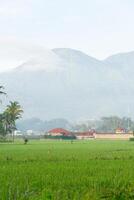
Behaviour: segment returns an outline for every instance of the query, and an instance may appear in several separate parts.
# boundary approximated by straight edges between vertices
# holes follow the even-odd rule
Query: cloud
[[[6,7],[4,6],[0,8],[0,17],[8,17],[15,16],[19,14],[19,10],[15,9],[11,9],[10,7]]]
[[[78,16],[74,15],[75,16],[70,15],[72,16],[65,16],[63,17],[63,21],[66,23],[78,23],[83,20],[83,17],[82,16]]]
[[[28,11],[29,8],[30,10],[30,6],[32,2],[31,0],[11,0],[13,1],[5,0],[6,1],[0,0],[0,17],[15,17],[23,14],[23,13]]]

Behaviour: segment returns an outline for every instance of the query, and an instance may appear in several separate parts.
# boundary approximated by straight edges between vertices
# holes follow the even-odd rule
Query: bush
[[[134,141],[134,137],[130,137],[132,138],[129,138],[129,141]]]
[[[12,142],[12,140],[10,140],[6,137],[2,136],[0,136],[0,143],[5,143]]]
[[[72,140],[76,139],[76,137],[72,135],[73,136],[69,135],[71,136],[63,136],[65,135],[61,136],[57,136],[45,135],[44,138],[47,139],[57,139],[68,140]]]

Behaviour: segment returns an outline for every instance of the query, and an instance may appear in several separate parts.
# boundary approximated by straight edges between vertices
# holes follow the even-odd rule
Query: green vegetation
[[[61,140],[63,139],[64,140],[75,140],[76,138],[77,137],[73,135],[67,136],[64,135],[58,136],[45,135],[44,138],[47,139],[55,139],[58,140],[56,139]]]
[[[86,131],[90,129],[94,129],[98,132],[109,133],[107,132],[114,133],[117,128],[122,128],[126,130],[126,132],[130,131],[134,131],[134,120],[133,120],[129,117],[107,116],[108,117],[103,117],[99,119],[84,120],[83,122],[75,123],[61,118],[57,119],[53,119],[45,121],[41,119],[37,118],[33,118],[20,120],[17,122],[17,125],[18,129],[23,131],[30,130],[40,131],[44,130],[47,131],[52,129],[56,127],[60,127],[65,129],[70,130],[81,132]]]
[[[20,119],[21,117],[22,112],[23,114],[23,110],[22,110],[20,105],[17,101],[13,102],[11,100],[9,105],[7,105],[7,106],[3,113],[0,113],[0,132],[1,140],[2,140],[6,141],[5,140],[6,135],[11,134],[12,134],[13,138],[13,142],[14,140],[14,132],[16,129],[16,120]],[[3,91],[4,89],[4,87],[2,86],[0,86],[0,95],[5,95],[7,94]]]
[[[133,141],[134,141],[134,137],[132,137],[128,140]]]
[[[95,127],[96,131],[99,132],[103,132],[107,133],[109,132],[114,133],[117,128],[123,128],[127,131],[134,130],[134,122],[131,118],[127,117],[110,116],[105,117],[105,116],[103,117],[99,120],[89,120],[85,122],[79,124],[75,124],[72,128],[75,130],[82,131],[86,131],[90,129],[92,129],[92,127]]]
[[[27,145],[23,145],[23,141],[19,141],[11,144],[0,144],[0,199],[3,200],[53,200],[97,200],[101,199],[114,200],[125,200],[134,199],[134,172],[133,168],[134,164],[134,146],[133,142],[125,141],[97,141],[93,140],[89,141],[74,141],[73,144],[69,141],[47,141],[41,140],[39,141],[30,141]]]

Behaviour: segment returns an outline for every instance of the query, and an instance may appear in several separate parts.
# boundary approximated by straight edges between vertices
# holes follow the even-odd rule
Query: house
[[[15,130],[14,132],[14,136],[23,136],[22,132],[18,130]]]
[[[117,128],[115,131],[116,134],[122,134],[126,133],[126,130],[123,128]]]
[[[71,132],[62,128],[57,128],[53,129],[47,132],[44,136],[45,139],[57,139],[68,140],[72,140],[76,139],[76,136]]]
[[[67,136],[72,134],[68,131],[64,129],[60,128],[56,128],[54,129],[53,129],[47,132],[47,135],[56,136]]]
[[[29,136],[33,135],[33,130],[27,130],[26,132],[27,136]]]
[[[94,134],[95,136],[95,131],[94,130],[90,130],[92,131],[80,132],[75,133],[76,137],[76,139],[80,140],[83,139],[90,139],[95,138]]]

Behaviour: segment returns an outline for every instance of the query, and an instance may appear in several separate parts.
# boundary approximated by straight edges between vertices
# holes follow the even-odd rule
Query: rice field
[[[97,140],[83,141],[75,141],[72,143],[69,141],[31,141],[25,146],[22,141],[18,141],[13,144],[0,144],[0,200],[97,200],[101,199],[114,200],[125,200],[134,199],[134,142],[126,141],[101,141]]]

